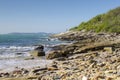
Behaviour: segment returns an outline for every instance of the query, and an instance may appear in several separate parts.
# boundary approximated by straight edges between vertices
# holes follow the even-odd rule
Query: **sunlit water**
[[[29,53],[32,49],[33,51],[36,46],[37,45],[41,45],[41,44],[45,46],[45,49],[44,49],[46,52],[50,50],[50,46],[52,46],[58,44],[65,43],[56,39],[51,39],[49,36],[52,34],[44,33],[11,33],[9,34],[1,34],[0,37],[0,71],[5,71],[2,69],[5,69],[9,71],[10,70],[12,70],[12,68],[17,67],[27,67],[25,68],[30,67],[40,66],[43,65],[41,66],[47,65],[45,64],[52,62],[44,59],[38,60],[34,59],[36,60],[23,60],[31,55]]]

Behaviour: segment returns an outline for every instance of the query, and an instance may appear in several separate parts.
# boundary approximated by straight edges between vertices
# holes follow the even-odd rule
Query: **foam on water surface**
[[[39,60],[41,59],[28,60],[16,59],[10,59],[6,60],[0,60],[0,72],[10,72],[14,70],[15,70],[16,67],[20,68],[24,68],[27,69],[37,67],[41,67],[41,68],[46,66],[47,65],[51,64],[52,62],[52,60],[47,60],[43,59]]]
[[[50,50],[51,46],[63,43],[67,43],[66,42],[60,41],[59,40],[55,38],[56,39],[51,39],[49,36],[52,34],[44,33],[14,33],[10,34],[4,34],[0,35],[0,72],[5,71],[9,71],[14,70],[15,67],[27,68],[31,68],[34,67],[39,66],[41,67],[47,65],[45,64],[49,64],[53,61],[42,59],[36,60],[38,59],[28,60],[23,60],[31,55],[28,53],[33,50],[36,46],[37,45],[41,45],[41,44],[45,47],[44,50],[45,52],[46,50],[46,52]]]

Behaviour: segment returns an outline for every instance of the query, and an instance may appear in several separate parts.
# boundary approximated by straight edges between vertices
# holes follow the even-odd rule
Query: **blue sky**
[[[104,13],[110,10],[120,6],[120,0],[0,0],[0,33],[20,32],[58,32],[62,32],[67,30],[72,27],[79,25],[82,21],[86,21],[95,16],[99,14]]]

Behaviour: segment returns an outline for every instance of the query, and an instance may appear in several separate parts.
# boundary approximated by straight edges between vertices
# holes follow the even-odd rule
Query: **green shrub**
[[[120,33],[120,7],[117,8],[112,10],[111,10],[108,12],[107,13],[98,15],[93,18],[87,22],[83,22],[79,25],[70,29],[71,30],[78,30],[79,31],[84,29],[88,31],[92,30],[96,32],[113,32]]]

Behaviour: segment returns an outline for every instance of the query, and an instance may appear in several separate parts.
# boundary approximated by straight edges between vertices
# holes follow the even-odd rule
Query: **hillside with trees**
[[[111,32],[109,33],[113,32],[120,33],[120,7],[116,8],[112,10],[109,11],[109,12],[102,14],[96,16],[90,20],[86,22],[83,22],[79,25],[70,29],[71,30],[77,30],[78,31],[85,30],[89,31],[92,30],[96,32]]]

